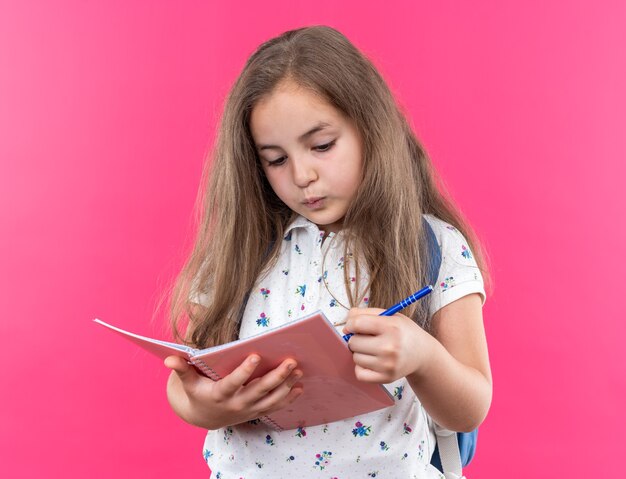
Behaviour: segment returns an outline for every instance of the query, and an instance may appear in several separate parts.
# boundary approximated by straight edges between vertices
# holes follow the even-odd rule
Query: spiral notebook
[[[208,377],[216,381],[227,375],[254,352],[262,358],[251,379],[261,376],[277,366],[286,358],[294,358],[303,374],[299,382],[303,385],[303,393],[292,404],[281,410],[259,419],[277,430],[285,430],[328,423],[363,414],[394,405],[394,399],[384,386],[360,381],[355,377],[352,355],[345,341],[322,312],[317,312],[256,335],[214,347],[200,350],[174,343],[149,338],[132,333],[108,324],[98,319],[94,321],[120,334],[141,347],[163,359],[171,355],[182,356]]]

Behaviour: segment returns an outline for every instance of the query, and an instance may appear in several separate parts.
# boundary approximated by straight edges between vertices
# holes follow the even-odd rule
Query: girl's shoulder
[[[424,214],[423,217],[426,220],[433,231],[440,247],[448,246],[452,243],[467,243],[463,233],[454,226],[430,214]]]
[[[424,215],[425,219],[431,227],[434,233],[441,252],[442,260],[436,285],[431,303],[432,313],[441,307],[463,296],[473,293],[479,293],[484,304],[486,297],[482,275],[468,241],[460,230],[452,225],[432,215]]]

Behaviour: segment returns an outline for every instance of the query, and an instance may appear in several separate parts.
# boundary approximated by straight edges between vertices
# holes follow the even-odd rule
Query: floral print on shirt
[[[451,276],[446,278],[445,279],[440,285],[443,291],[445,291],[455,286],[455,281],[454,277]]]
[[[399,386],[394,389],[394,391],[393,396],[400,400],[402,399],[402,395],[404,388],[403,386]]]
[[[318,468],[321,470],[323,470],[329,465],[331,456],[332,456],[332,452],[326,451],[322,451],[322,452],[315,455],[315,463],[314,468]]]
[[[261,327],[267,328],[269,326],[270,322],[270,318],[263,312],[261,312],[259,317],[256,321],[256,324]]]
[[[369,435],[371,431],[371,426],[367,426],[363,425],[360,421],[355,422],[355,427],[356,428],[352,429],[352,434],[356,437],[358,437],[369,436]]]

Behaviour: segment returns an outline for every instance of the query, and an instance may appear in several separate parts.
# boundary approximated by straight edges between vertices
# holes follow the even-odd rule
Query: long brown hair
[[[277,259],[284,230],[294,214],[275,194],[264,176],[249,127],[250,113],[259,100],[272,93],[279,83],[288,80],[319,95],[354,123],[363,141],[363,180],[343,222],[346,249],[355,262],[355,271],[359,271],[359,263],[369,271],[369,305],[382,307],[393,303],[421,286],[426,278],[427,250],[422,214],[431,214],[453,225],[465,235],[482,270],[486,273],[481,249],[458,211],[440,190],[429,159],[397,105],[387,85],[372,63],[339,32],[329,27],[315,26],[286,32],[262,44],[250,57],[228,96],[211,163],[207,162],[199,205],[201,219],[194,248],[175,284],[172,300],[172,319],[175,332],[183,328],[184,319],[189,319],[187,341],[200,348],[231,341],[237,337],[242,306],[259,275]],[[423,303],[404,311],[428,330],[428,314]],[[359,286],[345,286],[352,305],[358,304]],[[200,301],[204,307],[193,306]]]

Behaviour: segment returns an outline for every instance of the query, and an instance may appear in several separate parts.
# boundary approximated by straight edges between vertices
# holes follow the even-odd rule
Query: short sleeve
[[[436,284],[430,298],[429,312],[431,316],[441,308],[469,294],[479,293],[484,304],[486,297],[482,275],[467,241],[460,231],[453,226],[441,220],[430,215],[424,215],[434,232],[442,255],[442,259]]]
[[[201,306],[208,307],[210,301],[209,296],[205,293],[196,292],[192,292],[189,297],[190,302]]]
[[[212,299],[208,291],[211,289],[206,286],[206,284],[203,288],[200,282],[200,274],[199,272],[194,278],[191,285],[188,298],[190,302],[201,306],[208,307]]]

